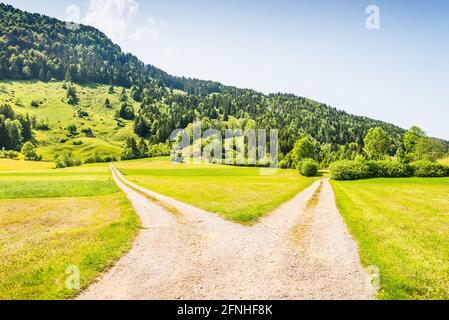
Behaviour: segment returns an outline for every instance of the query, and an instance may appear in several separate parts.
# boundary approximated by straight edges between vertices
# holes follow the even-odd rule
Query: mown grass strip
[[[14,199],[37,198],[79,197],[107,195],[115,193],[119,191],[117,186],[110,179],[105,181],[91,180],[58,180],[54,181],[50,180],[45,181],[35,180],[21,181],[23,180],[0,180],[0,199]]]

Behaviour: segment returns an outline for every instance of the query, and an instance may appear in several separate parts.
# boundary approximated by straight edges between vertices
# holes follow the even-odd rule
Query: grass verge
[[[449,299],[449,248],[447,241],[449,234],[449,178],[424,179],[420,178],[408,178],[406,179],[377,179],[343,182],[331,181],[336,197],[338,207],[350,231],[357,241],[359,245],[362,263],[366,266],[374,265],[380,269],[381,287],[378,298],[385,299]]]

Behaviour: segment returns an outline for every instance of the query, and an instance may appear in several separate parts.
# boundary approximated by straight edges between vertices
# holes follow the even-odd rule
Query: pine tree
[[[140,138],[139,146],[140,156],[141,158],[145,158],[149,156],[149,149],[147,144],[143,138],[141,140]]]
[[[135,137],[129,137],[126,141],[122,158],[125,160],[135,159],[140,158],[140,151],[134,138]]]
[[[127,120],[133,120],[135,116],[133,106],[125,102],[123,103],[122,104],[119,112],[119,116],[124,119]]]
[[[149,126],[148,121],[145,117],[140,114],[139,115],[139,116],[135,118],[134,125],[134,131],[138,136],[142,137],[146,137],[149,133],[150,129]]]
[[[6,119],[5,122],[6,129],[8,137],[8,142],[6,148],[6,149],[19,151],[21,148],[22,142],[23,140],[21,132],[22,132],[22,127],[20,121],[16,120]]]
[[[112,106],[110,102],[109,98],[106,98],[105,103],[105,107],[108,108],[112,108]]]
[[[20,120],[22,127],[22,133],[23,141],[30,141],[32,138],[32,136],[31,121],[29,115],[28,112],[24,118],[23,115],[20,119]]]

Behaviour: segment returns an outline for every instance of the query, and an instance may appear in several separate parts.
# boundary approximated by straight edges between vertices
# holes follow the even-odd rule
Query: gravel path
[[[134,245],[133,249],[96,283],[81,294],[80,299],[248,299],[373,299],[375,294],[370,282],[370,275],[360,266],[357,246],[349,235],[336,207],[332,189],[328,181],[317,182],[290,201],[283,205],[255,226],[247,227],[226,221],[218,216],[142,188],[126,180],[115,168],[111,167],[115,182],[127,195],[141,219],[143,228]],[[173,215],[149,200],[142,193],[178,210],[182,216]],[[317,192],[321,193],[316,206],[308,207],[308,200]]]

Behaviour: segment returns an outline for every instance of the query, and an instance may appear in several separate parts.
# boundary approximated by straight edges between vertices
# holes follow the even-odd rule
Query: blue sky
[[[147,63],[155,65],[173,74],[219,81],[225,84],[254,89],[264,92],[287,92],[315,99],[351,113],[388,121],[406,128],[417,124],[433,136],[449,139],[449,1],[357,1],[353,0],[339,1],[168,1],[120,0],[70,0],[54,1],[12,0],[4,2],[29,11],[42,13],[62,19],[74,18],[73,4],[79,11],[79,19],[102,30],[126,51],[131,52]],[[367,5],[377,5],[380,11],[380,30],[368,30],[364,24],[368,16],[365,12]]]

